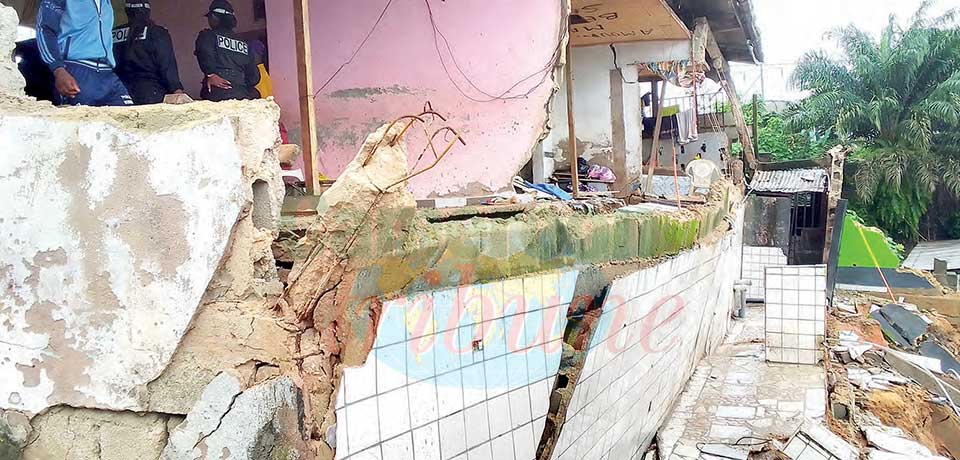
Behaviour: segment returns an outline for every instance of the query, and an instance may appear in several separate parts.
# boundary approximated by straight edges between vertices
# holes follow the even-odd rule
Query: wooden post
[[[308,195],[314,195],[318,187],[318,177],[315,169],[317,137],[316,130],[316,116],[314,96],[311,50],[309,0],[293,0],[298,80],[299,84],[299,102],[301,126],[301,139],[303,151],[305,183]]]
[[[655,130],[654,128],[652,148],[648,164],[647,175],[642,192],[645,195],[651,191],[655,166],[660,144],[660,132],[662,128],[663,114],[662,106],[657,107]],[[662,100],[664,98],[667,86],[667,82],[665,79],[660,87],[660,92],[658,100]]]
[[[758,95],[754,94],[752,98],[753,123],[752,124],[752,139],[754,148],[754,152],[759,156],[760,152],[759,146],[758,125],[759,119],[758,112],[759,106]]]
[[[569,34],[566,49],[566,54],[565,73],[568,131],[568,153],[570,164],[572,180],[573,196],[576,200],[580,193],[579,189],[578,154],[576,141],[574,103],[574,96],[572,70],[572,34]]]
[[[743,150],[744,166],[750,170],[756,170],[758,166],[757,156],[751,134],[746,123],[745,115],[742,109],[741,102],[732,81],[727,78],[730,74],[728,65],[710,28],[708,20],[703,17],[695,18],[695,39],[705,39],[704,50],[711,59],[711,64],[718,74],[720,80],[719,82],[726,94],[731,107],[731,113],[734,119]],[[699,59],[700,55],[698,50],[694,48],[694,57]],[[695,40],[694,45],[699,46],[701,42]]]

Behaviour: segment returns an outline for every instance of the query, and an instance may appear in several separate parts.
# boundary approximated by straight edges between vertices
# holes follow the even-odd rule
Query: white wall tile
[[[433,422],[428,425],[412,430],[414,452],[417,460],[441,460],[440,449],[439,422]],[[340,453],[338,448],[338,457]]]
[[[491,443],[491,447],[493,459],[498,460],[514,460],[515,456],[512,435],[508,434],[493,439]]]
[[[439,423],[440,449],[445,460],[452,458],[462,452],[466,451],[466,436],[463,412],[459,412],[453,415],[440,419]]]
[[[395,451],[397,459],[415,455],[419,459],[467,460],[492,458],[495,443],[504,449],[501,458],[510,458],[523,449],[535,449],[543,430],[550,394],[562,354],[561,339],[566,326],[566,313],[576,285],[577,271],[565,271],[425,293],[386,302],[374,348],[363,367],[345,369],[343,383],[338,391],[338,459],[359,459],[360,454],[382,459],[382,450]],[[490,439],[490,425],[503,432],[496,442]],[[526,444],[515,446],[514,435],[522,437]],[[535,404],[529,397],[531,390],[541,399]],[[540,418],[532,422],[534,406]]]
[[[415,460],[413,447],[412,432],[408,432],[400,436],[384,442],[382,446],[385,459],[394,460]]]
[[[489,441],[484,443],[471,449],[467,453],[467,460],[494,460],[497,458],[493,456],[491,449],[491,445]]]
[[[464,418],[466,434],[467,448],[469,449],[489,441],[491,436],[490,425],[487,402],[485,401],[474,406],[464,409]],[[509,421],[509,413],[505,415]]]
[[[347,406],[347,432],[348,442],[351,452],[358,452],[366,449],[376,444],[380,441],[379,430],[379,420],[377,402],[377,397],[372,397],[365,400]]]
[[[380,439],[388,439],[396,436],[402,433],[410,431],[410,408],[408,394],[406,388],[401,388],[378,396],[380,431]]]

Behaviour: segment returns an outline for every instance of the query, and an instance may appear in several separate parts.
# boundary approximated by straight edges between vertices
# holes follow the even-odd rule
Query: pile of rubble
[[[862,452],[870,460],[892,460],[960,458],[960,381],[957,344],[960,333],[945,317],[901,300],[894,303],[863,294],[838,293],[835,299],[826,345],[831,352],[831,359],[826,364],[830,394],[827,424],[842,439],[844,445]],[[828,450],[832,454],[811,458],[846,458],[846,448]],[[791,455],[792,442],[784,452],[791,458],[802,460],[808,457]],[[801,435],[812,430],[801,428]]]
[[[824,344],[829,353],[824,365],[827,375],[828,409],[823,423],[809,419],[784,443],[774,440],[763,443],[763,450],[718,458],[814,460],[943,460],[960,458],[960,367],[956,357],[960,355],[960,321],[942,315],[935,310],[900,301],[894,303],[860,293],[836,293],[828,323],[828,336]]]

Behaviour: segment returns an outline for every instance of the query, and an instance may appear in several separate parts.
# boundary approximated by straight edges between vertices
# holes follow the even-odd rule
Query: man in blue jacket
[[[41,56],[54,75],[56,92],[60,103],[66,105],[118,106],[134,104],[127,90],[114,72],[115,62],[113,51],[112,32],[114,18],[111,0],[41,0],[37,18],[37,41]]]

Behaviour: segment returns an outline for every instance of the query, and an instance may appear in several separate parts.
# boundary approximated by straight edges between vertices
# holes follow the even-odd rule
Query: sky
[[[831,52],[837,50],[824,35],[833,29],[851,24],[878,36],[892,14],[897,16],[900,21],[906,22],[914,15],[923,0],[752,0],[757,21],[760,31],[765,64],[763,71],[763,92],[767,100],[795,100],[803,96],[790,87],[788,80],[794,64],[808,50],[821,48]],[[735,83],[739,92],[747,98],[761,91],[761,78],[759,69],[755,66],[735,65],[733,70]],[[936,16],[951,8],[960,8],[960,0],[938,0],[931,9],[931,15]]]
[[[880,30],[886,25],[890,14],[896,15],[901,21],[907,21],[913,16],[922,2],[917,0],[753,0],[757,20],[760,30],[766,64],[779,64],[796,62],[809,48],[824,47],[830,48],[830,42],[824,38],[824,34],[835,28],[845,26],[852,23],[862,29],[879,35]],[[960,7],[960,0],[940,0],[931,9],[932,15],[938,15],[952,7]]]

